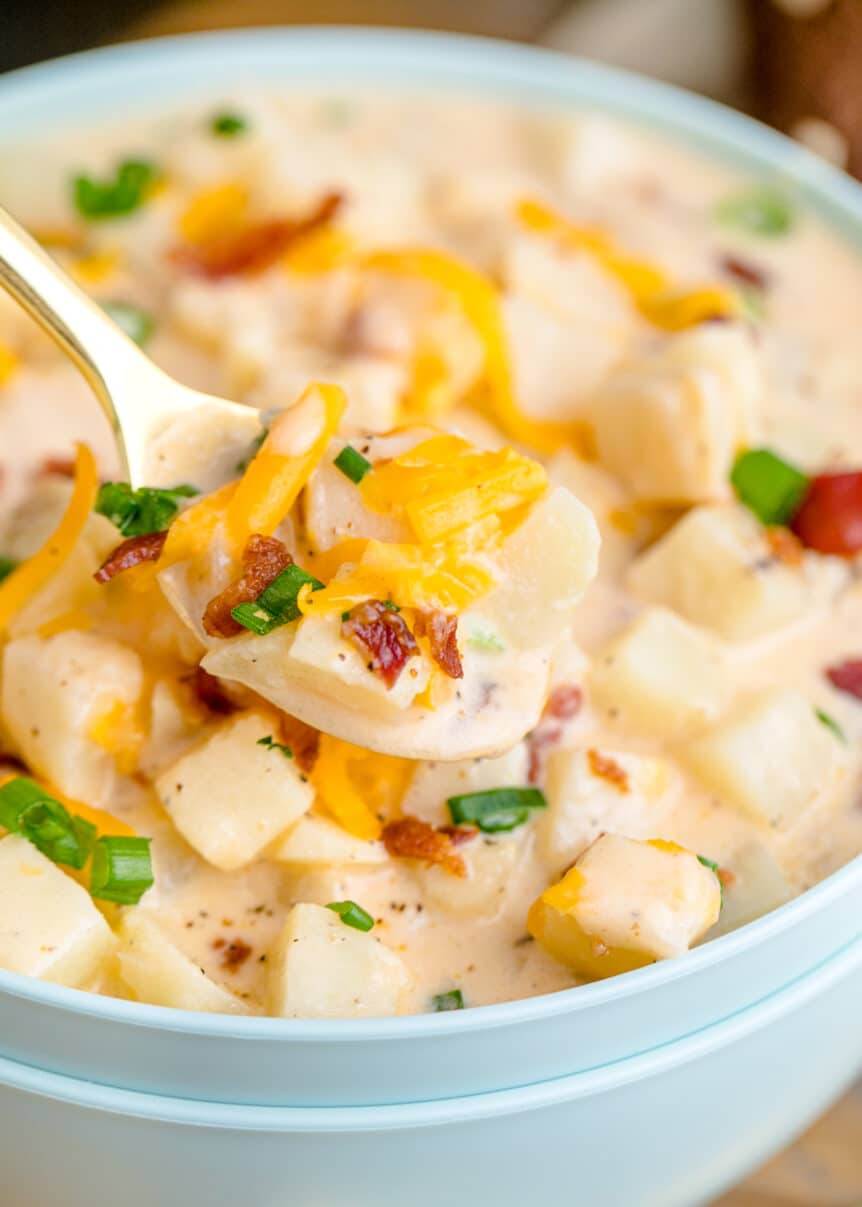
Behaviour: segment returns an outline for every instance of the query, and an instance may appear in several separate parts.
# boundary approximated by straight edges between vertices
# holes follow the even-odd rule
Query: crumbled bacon
[[[235,636],[245,630],[232,616],[232,609],[242,603],[254,601],[293,560],[285,545],[275,538],[258,534],[251,534],[242,553],[242,575],[208,603],[202,621],[205,632],[210,636],[224,638]]]
[[[427,637],[430,645],[430,652],[433,659],[446,675],[454,679],[463,678],[463,667],[457,640],[457,632],[458,620],[457,616],[440,611],[420,612],[416,614],[414,625],[415,634],[420,637]]]
[[[287,713],[280,712],[278,725],[279,731],[279,739],[284,745],[288,746],[299,769],[307,774],[313,770],[319,753],[320,735],[318,730]]]
[[[844,662],[826,669],[825,675],[835,688],[862,701],[862,658],[859,659],[849,659]]]
[[[772,556],[786,565],[797,566],[801,564],[803,560],[804,547],[796,535],[788,528],[781,526],[771,526],[766,529],[766,537]]]
[[[550,693],[544,709],[544,715],[560,720],[571,720],[579,713],[583,703],[583,692],[579,686],[572,684],[563,684],[554,688]]]
[[[723,887],[731,887],[737,882],[737,876],[731,869],[719,866],[717,873],[718,878]]]
[[[562,726],[555,724],[550,724],[543,722],[528,735],[527,742],[529,760],[528,771],[528,784],[540,784],[544,779],[548,755],[551,749],[561,741],[563,734]]]
[[[342,635],[370,657],[369,667],[382,678],[389,689],[393,687],[409,659],[419,653],[419,647],[413,634],[400,614],[391,610],[381,601],[371,600],[357,605],[349,612],[341,627]]]
[[[603,755],[595,749],[588,749],[587,756],[590,771],[597,777],[605,779],[610,783],[620,792],[624,794],[630,791],[630,787],[628,773],[613,759]]]
[[[862,471],[820,475],[813,479],[792,524],[793,530],[804,546],[822,553],[843,556],[852,556],[862,551]]]
[[[129,538],[116,547],[94,575],[95,580],[101,584],[107,583],[117,575],[143,563],[157,561],[160,556],[167,537],[167,530]]]
[[[228,715],[235,711],[237,707],[226,693],[221,680],[208,672],[199,664],[186,679],[190,684],[196,698],[209,710],[220,715]]]
[[[764,271],[750,262],[731,254],[726,254],[721,259],[720,264],[724,272],[741,283],[764,291],[768,285],[768,280]]]
[[[199,245],[184,245],[173,249],[169,254],[174,263],[210,279],[216,279],[237,275],[251,275],[259,273],[270,267],[285,254],[293,243],[330,222],[344,201],[343,193],[333,191],[325,194],[311,212],[299,219],[276,219],[258,223],[236,232],[230,232]]]
[[[233,939],[224,949],[224,953],[221,962],[221,967],[231,972],[235,971],[245,963],[252,953],[252,947],[241,939]]]
[[[442,866],[454,875],[461,877],[466,876],[466,867],[462,857],[454,851],[455,842],[450,834],[443,830],[436,830],[429,824],[413,816],[407,816],[384,826],[382,838],[387,851],[391,856],[414,859],[432,865]]]
[[[479,832],[477,826],[471,825],[447,825],[438,828],[438,833],[448,835],[454,845],[460,845],[469,840],[475,838]]]

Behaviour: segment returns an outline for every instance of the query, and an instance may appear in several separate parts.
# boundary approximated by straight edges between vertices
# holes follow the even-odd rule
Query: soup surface
[[[244,90],[231,100],[0,154],[0,198],[161,367],[186,383],[261,409],[269,433],[213,492],[191,450],[175,491],[131,491],[123,482],[107,424],[74,369],[11,302],[0,296],[0,815],[0,967],[98,992],[191,1009],[307,1016],[372,1016],[474,1006],[552,991],[683,953],[784,903],[862,851],[862,348],[862,264],[781,181],[742,179],[680,147],[595,114],[562,117],[480,102],[380,96],[260,96]]]

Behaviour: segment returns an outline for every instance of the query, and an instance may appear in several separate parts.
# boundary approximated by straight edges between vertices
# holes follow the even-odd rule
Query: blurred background
[[[862,178],[862,0],[110,0],[0,0],[0,71],[98,45],[150,36],[255,25],[336,23],[407,26],[458,31],[532,42],[646,73],[730,103],[776,125],[838,165]],[[850,1095],[796,1145],[715,1207],[862,1207],[862,1090]]]
[[[111,0],[0,0],[0,71],[106,42],[207,28],[273,24],[345,23],[418,26],[533,41],[635,69],[722,99],[754,113],[805,142],[835,162],[862,177],[862,0],[467,0]]]

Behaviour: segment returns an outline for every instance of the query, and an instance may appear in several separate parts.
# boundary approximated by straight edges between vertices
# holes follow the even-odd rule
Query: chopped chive
[[[299,592],[306,583],[310,583],[313,591],[321,589],[324,584],[297,565],[293,564],[284,569],[255,601],[238,605],[232,609],[232,615],[238,623],[259,635],[266,635],[275,628],[298,619],[300,615],[297,599]]]
[[[231,111],[215,115],[212,119],[210,128],[213,134],[223,137],[233,137],[246,131],[248,127],[247,119],[239,114]]]
[[[256,744],[267,748],[271,750],[279,750],[286,759],[293,759],[293,753],[290,747],[275,740],[271,734],[257,740]]]
[[[109,218],[131,213],[141,205],[148,189],[156,179],[157,174],[155,166],[148,161],[136,160],[126,160],[118,166],[112,179],[98,181],[86,175],[79,175],[73,178],[73,197],[76,208],[83,217],[93,220]]]
[[[724,902],[724,883],[720,874],[719,864],[701,855],[697,855],[698,861],[705,867],[712,871],[718,880],[720,888],[720,903],[723,908]]]
[[[395,602],[390,599],[386,599],[388,600],[383,601],[383,606],[389,611],[395,613],[400,613],[401,609]]]
[[[79,869],[84,866],[95,841],[96,827],[84,819],[73,815],[58,801],[36,783],[27,777],[18,777],[0,786],[0,824],[8,830],[22,835],[53,861]]]
[[[771,237],[783,235],[790,231],[795,221],[794,209],[786,193],[775,187],[764,186],[749,189],[726,198],[717,205],[715,212],[717,220],[725,225],[753,235]]]
[[[256,602],[247,602],[238,605],[232,609],[231,614],[234,619],[245,628],[258,635],[266,635],[279,625],[275,615],[260,607]]]
[[[110,301],[103,303],[103,308],[112,320],[137,344],[142,347],[150,340],[155,328],[154,317],[148,312],[132,304],[121,301]]]
[[[10,575],[17,565],[17,562],[10,558],[2,556],[0,556],[0,582]]]
[[[341,618],[342,624],[350,619],[350,611],[345,611],[341,613]]]
[[[788,525],[798,510],[809,487],[809,478],[794,466],[783,460],[767,449],[754,449],[742,453],[737,457],[730,475],[731,483],[739,500],[766,526]]]
[[[350,445],[346,445],[334,460],[335,466],[348,478],[358,485],[372,468],[371,463]]]
[[[490,833],[510,830],[525,823],[529,817],[531,809],[547,807],[546,798],[540,789],[529,787],[509,787],[453,796],[446,801],[454,824],[474,824],[484,832]]]
[[[115,524],[124,536],[136,536],[164,530],[174,518],[178,510],[180,499],[194,496],[199,492],[192,486],[182,485],[172,489],[164,489],[144,487],[134,490],[126,482],[107,482],[100,487],[95,504],[95,511],[105,516]]]
[[[434,1012],[443,1012],[455,1010],[460,1010],[465,1008],[462,991],[459,989],[454,989],[447,992],[432,996],[432,1006]]]
[[[826,728],[828,728],[839,741],[846,744],[847,740],[846,735],[838,722],[829,714],[821,709],[817,708],[814,710],[817,718]]]
[[[374,921],[372,916],[356,903],[350,900],[329,903],[326,907],[339,915],[343,924],[367,933],[374,927]]]
[[[467,645],[481,652],[492,653],[505,652],[505,645],[496,634],[490,631],[477,628],[470,632],[467,638]]]
[[[92,897],[127,905],[136,904],[154,882],[150,852],[151,838],[118,836],[101,836],[95,844],[91,871],[90,890]]]

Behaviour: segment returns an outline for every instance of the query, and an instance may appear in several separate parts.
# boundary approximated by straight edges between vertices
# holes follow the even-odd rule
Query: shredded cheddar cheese
[[[4,344],[0,343],[0,387],[6,385],[16,373],[20,364],[18,356],[11,348]]]
[[[96,285],[108,279],[118,269],[123,259],[118,251],[103,251],[80,257],[74,260],[70,266],[72,274],[80,283],[87,285]]]
[[[144,734],[135,710],[122,700],[115,700],[102,712],[96,716],[89,727],[88,736],[95,743],[114,755],[118,771],[122,774],[129,775],[136,769],[140,750],[144,740]]]
[[[382,831],[381,823],[367,803],[352,777],[351,769],[353,762],[366,760],[369,756],[368,752],[331,736],[322,733],[318,757],[311,778],[323,806],[346,831],[361,839],[372,840],[379,838]]]
[[[199,192],[192,200],[177,220],[180,235],[190,244],[201,245],[239,229],[245,219],[248,206],[248,189],[238,182],[227,182]]]

